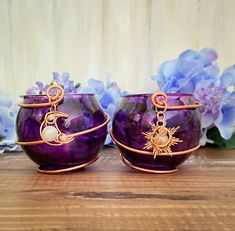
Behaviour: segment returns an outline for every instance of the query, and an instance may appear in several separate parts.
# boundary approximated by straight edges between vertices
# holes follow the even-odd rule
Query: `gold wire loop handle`
[[[168,106],[167,103],[167,96],[166,94],[161,92],[156,92],[158,93],[154,93],[151,98],[152,104],[156,107],[154,108],[162,109],[164,113],[167,110],[173,110],[190,109],[196,109],[201,107],[202,106],[200,102],[196,101],[194,104],[186,105],[180,105]]]
[[[52,85],[48,87],[46,91],[46,95],[48,99],[49,102],[45,103],[26,104],[23,103],[18,105],[21,107],[24,108],[34,108],[50,106],[58,105],[63,99],[64,97],[64,89],[60,86],[56,85]],[[55,93],[53,95],[53,91],[54,89]]]
[[[68,134],[62,133],[57,124],[57,119],[60,118],[68,118],[68,114],[63,112],[57,111],[57,107],[59,103],[63,100],[64,96],[64,89],[60,86],[54,85],[52,85],[47,88],[46,93],[49,103],[31,104],[20,104],[21,107],[33,108],[38,107],[47,106],[51,106],[49,110],[44,117],[44,119],[40,126],[39,132],[42,140],[26,142],[22,141],[17,141],[16,143],[20,145],[32,145],[45,143],[52,146],[58,146],[69,143],[74,140],[75,135],[76,136],[83,135],[96,130],[104,126],[110,121],[110,117],[106,112],[105,114],[106,120],[101,124],[95,127],[79,132],[72,134]]]
[[[164,109],[165,112],[167,108],[166,109],[167,101],[167,95],[165,93],[159,92],[160,93],[156,93],[152,95],[151,99],[152,103],[155,107],[156,108],[160,108]]]
[[[57,105],[64,97],[64,89],[60,86],[56,85],[52,85],[48,87],[46,91],[46,94],[51,105]],[[55,90],[55,92],[53,95],[52,91]]]

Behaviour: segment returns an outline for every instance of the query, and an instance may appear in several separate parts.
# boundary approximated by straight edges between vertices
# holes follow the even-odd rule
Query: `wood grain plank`
[[[29,160],[24,154],[4,154],[0,156],[0,230],[133,230],[234,230],[235,224],[235,181],[234,177],[235,169],[235,151],[220,151],[213,149],[201,149],[181,166],[179,171],[173,174],[167,175],[144,174],[130,169],[120,162],[117,149],[107,148],[102,151],[101,158],[94,164],[82,170],[56,175],[46,175],[37,173],[35,169],[36,165]]]

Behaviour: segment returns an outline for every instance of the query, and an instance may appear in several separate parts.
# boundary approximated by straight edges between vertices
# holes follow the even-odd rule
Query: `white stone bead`
[[[48,122],[49,120],[50,122],[54,120],[55,118],[56,117],[52,114],[51,114],[46,118],[48,118]]]
[[[46,126],[42,131],[42,138],[45,140],[49,142],[53,141],[57,138],[58,134],[58,133],[57,129],[53,126]]]
[[[168,143],[169,139],[169,137],[165,135],[166,136],[159,136],[158,140],[158,144],[160,145],[164,145]]]

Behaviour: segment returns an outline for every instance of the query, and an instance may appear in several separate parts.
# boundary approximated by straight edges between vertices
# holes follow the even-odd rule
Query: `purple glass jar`
[[[83,167],[93,162],[98,159],[100,151],[104,144],[106,138],[108,117],[103,110],[93,94],[66,94],[63,98],[56,106],[56,115],[59,115],[58,112],[67,113],[68,117],[61,117],[57,118],[56,123],[58,130],[65,136],[72,136],[72,141],[67,143],[52,145],[43,141],[40,132],[40,128],[45,119],[45,116],[51,109],[54,114],[51,106],[45,106],[48,102],[48,97],[45,95],[28,95],[24,96],[23,106],[20,110],[17,117],[17,126],[18,142],[29,157],[32,160],[39,165],[39,172],[52,173],[62,172]],[[27,105],[40,105],[37,107],[27,107]]]
[[[156,108],[153,103],[151,94],[145,94],[129,95],[124,97],[121,103],[116,110],[113,121],[111,134],[120,151],[120,155],[123,162],[130,167],[141,171],[157,173],[168,173],[176,171],[176,166],[180,164],[187,159],[192,152],[200,147],[199,143],[200,135],[200,114],[198,109],[200,106],[190,94],[173,93],[171,94],[167,94],[167,108],[165,114],[165,125],[167,129],[175,127],[179,129],[173,134],[181,141],[171,147],[172,153],[161,153],[154,158],[153,149],[146,150],[146,144],[147,140],[145,134],[147,133],[151,133],[152,129],[150,123],[154,125],[158,123],[156,115]]]

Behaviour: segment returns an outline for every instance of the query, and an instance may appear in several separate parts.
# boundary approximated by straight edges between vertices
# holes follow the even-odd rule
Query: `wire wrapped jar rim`
[[[83,95],[92,96],[96,95],[93,93],[84,93],[80,92],[82,93],[66,93],[64,96],[64,97],[69,96],[85,96]],[[47,95],[45,94],[26,94],[24,95],[20,95],[20,97],[26,99],[24,98],[37,97],[47,97]]]
[[[167,105],[166,107],[163,105],[156,105],[161,109],[166,108],[166,110],[173,110],[190,109],[196,109],[201,107],[203,105],[200,102],[195,100],[192,104],[176,105],[170,105],[172,106]],[[152,98],[156,95],[159,95],[159,92],[152,94],[151,93],[143,94],[132,94],[124,96],[124,98],[135,97],[148,97]],[[192,94],[184,93],[162,93],[162,94],[176,98],[182,96],[193,96]],[[154,106],[156,106],[155,104]]]

